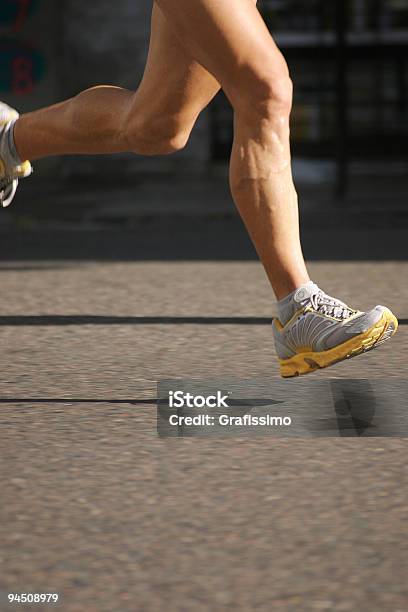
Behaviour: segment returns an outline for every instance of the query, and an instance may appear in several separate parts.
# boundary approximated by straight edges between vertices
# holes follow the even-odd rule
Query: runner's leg
[[[231,164],[231,187],[237,205],[252,237],[279,301],[279,320],[274,320],[273,329],[277,354],[280,360],[282,377],[290,377],[308,373],[374,348],[396,333],[398,321],[388,308],[379,306],[366,313],[355,311],[340,301],[327,295],[309,280],[300,245],[297,200],[291,174],[289,135],[289,119],[292,102],[292,86],[285,61],[273,41],[258,12],[250,0],[157,0],[180,38],[193,55],[219,82],[233,105],[235,116],[235,136]]]
[[[228,0],[156,0],[180,39],[195,58],[220,82],[234,109],[235,119],[235,134],[230,173],[232,194],[255,245],[278,299],[283,298],[309,280],[300,245],[297,198],[292,179],[289,137],[289,119],[292,101],[292,85],[285,60],[273,41],[258,11],[251,0],[236,0],[232,3]]]
[[[154,9],[151,47],[145,75],[137,92],[110,87],[93,88],[66,102],[21,117],[15,127],[16,146],[21,157],[33,160],[47,155],[71,153],[109,153],[129,150],[145,154],[167,153],[182,148],[200,111],[212,98],[218,90],[220,80],[235,109],[235,139],[231,165],[231,185],[234,198],[251,235],[278,298],[288,293],[308,279],[300,246],[296,195],[291,178],[288,124],[291,100],[291,85],[284,60],[272,40],[252,0],[236,0],[232,19],[231,6],[226,0],[195,0],[194,4],[187,0],[160,0],[159,4],[168,18],[168,24],[158,8]],[[178,39],[169,27],[170,22]]]
[[[14,134],[17,150],[21,158],[32,161],[45,156],[63,154],[93,154],[129,151],[142,154],[164,154],[173,152],[183,147],[198,115],[219,90],[219,83],[189,55],[174,33],[156,3],[153,9],[150,48],[145,72],[139,88],[135,92],[117,87],[107,86],[94,87],[65,102],[21,116],[15,125]]]

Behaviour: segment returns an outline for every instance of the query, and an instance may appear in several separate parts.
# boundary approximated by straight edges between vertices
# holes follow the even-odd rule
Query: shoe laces
[[[349,318],[349,317],[356,312],[339,300],[327,295],[323,291],[319,290],[318,292],[310,296],[310,303],[313,309],[317,312],[343,321]]]

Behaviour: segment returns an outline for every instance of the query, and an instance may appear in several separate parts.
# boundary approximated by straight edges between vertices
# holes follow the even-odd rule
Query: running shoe
[[[329,296],[319,289],[317,285],[311,283],[307,288],[301,287],[294,296],[298,309],[289,321],[283,326],[277,318],[273,322],[273,330],[277,354],[279,359],[281,376],[287,378],[306,374],[332,365],[343,360],[356,356],[377,347],[394,335],[398,327],[398,320],[387,307],[378,306],[366,313],[351,308],[339,300]]]
[[[11,168],[7,167],[3,159],[0,156],[0,207],[4,208],[10,205],[15,195],[18,185],[19,179],[29,176],[32,172],[32,168],[30,162],[26,161],[20,165],[17,165]],[[2,131],[6,129],[10,122],[18,118],[19,116],[18,112],[0,101],[0,136]]]

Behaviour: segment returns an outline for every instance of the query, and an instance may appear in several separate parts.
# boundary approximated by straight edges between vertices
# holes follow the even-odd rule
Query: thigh
[[[269,74],[281,72],[284,61],[269,32],[256,6],[256,0],[155,0],[176,34],[179,40],[188,53],[216,79],[230,98],[235,94],[239,96],[239,90],[250,83],[250,75],[264,71]]]
[[[193,121],[201,111],[213,98],[219,92],[220,86],[215,77],[211,74],[196,60],[192,56],[178,37],[160,8],[155,2],[153,7],[150,44],[145,71],[137,93],[138,104],[147,105],[152,116],[158,113],[178,117],[182,120]]]

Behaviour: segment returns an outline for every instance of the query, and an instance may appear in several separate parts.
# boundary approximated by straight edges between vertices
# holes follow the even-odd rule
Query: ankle
[[[309,293],[310,289],[312,289],[316,286],[314,282],[309,280],[307,282],[300,284],[292,291],[284,297],[278,301],[277,305],[278,307],[278,317],[281,323],[284,325],[290,320],[295,313],[299,307],[300,300],[299,299],[300,290],[305,289],[305,294]]]

